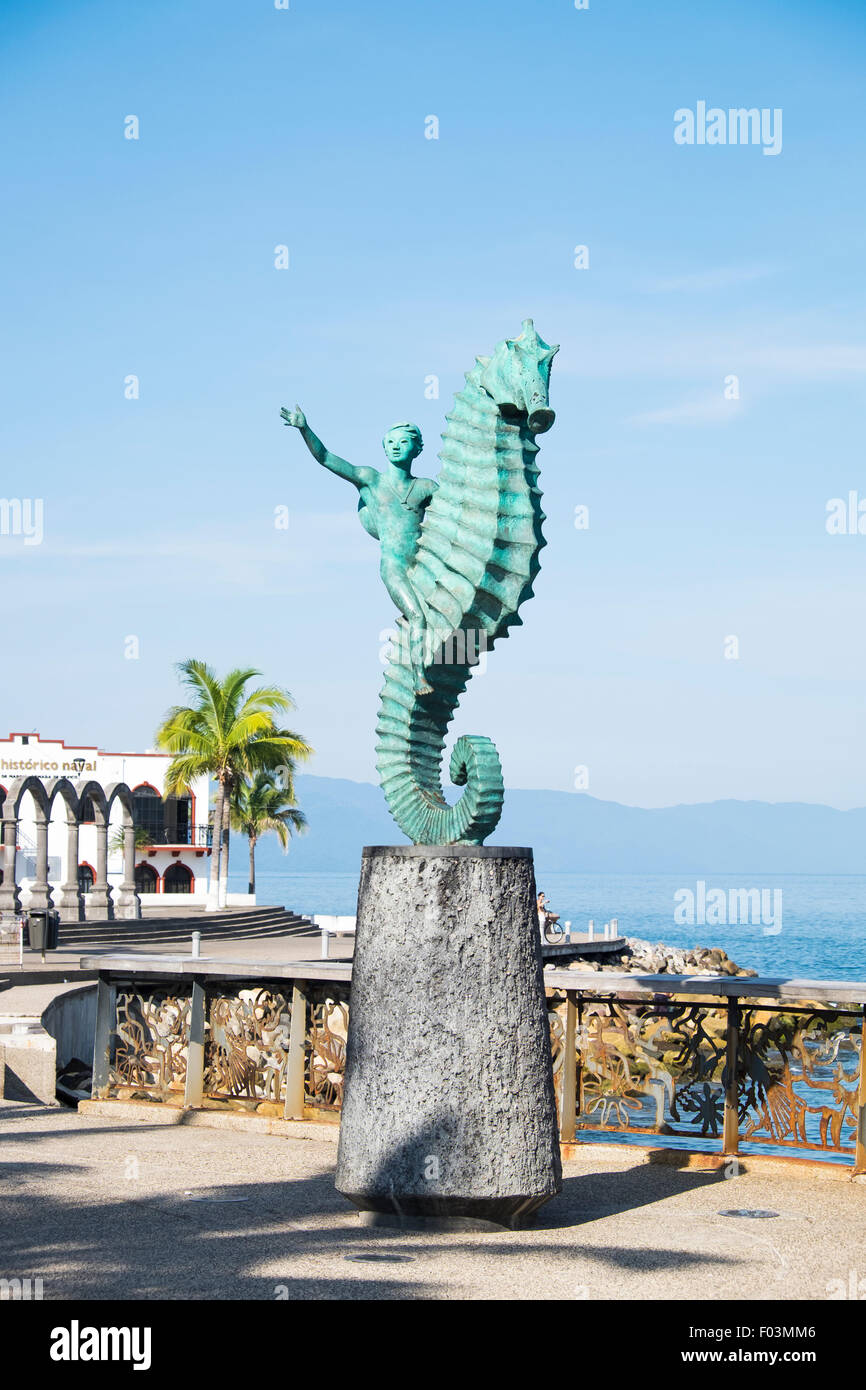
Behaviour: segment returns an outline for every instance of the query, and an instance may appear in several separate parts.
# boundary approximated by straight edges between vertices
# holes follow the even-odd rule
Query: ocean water
[[[692,892],[696,918],[701,904],[697,880],[680,875],[609,875],[538,873],[538,887],[548,895],[548,906],[577,931],[584,931],[590,918],[599,927],[616,917],[619,933],[679,947],[720,946],[740,965],[772,976],[866,981],[866,876],[765,875],[747,881],[732,875],[716,875],[705,879],[705,893],[722,890],[727,914],[731,890],[763,889],[763,919],[745,922],[677,921],[674,914],[679,903],[681,917],[689,902],[683,890]],[[264,873],[257,875],[257,898],[260,903],[281,904],[300,913],[355,914],[358,875],[347,873]],[[231,874],[231,890],[244,891],[247,882],[241,874]],[[711,918],[715,898],[710,900],[705,916]]]

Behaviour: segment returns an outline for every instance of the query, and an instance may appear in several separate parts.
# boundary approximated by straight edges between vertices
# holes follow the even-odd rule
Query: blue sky
[[[419,471],[434,476],[441,421],[466,368],[530,314],[547,340],[562,343],[550,386],[557,419],[540,452],[548,545],[526,624],[492,655],[452,727],[496,739],[509,786],[572,788],[575,765],[587,766],[592,795],[648,806],[731,797],[866,805],[864,642],[866,535],[828,536],[826,501],[866,487],[863,441],[865,12],[859,2],[591,0],[587,12],[564,0],[357,4],[357,0],[247,0],[7,3],[2,7],[5,338],[2,369],[5,497],[44,499],[44,543],[3,535],[2,729],[25,729],[114,749],[145,748],[177,689],[171,663],[194,654],[221,668],[250,662],[295,694],[296,724],[318,749],[313,771],[372,781],[380,632],[392,622],[373,543],[357,524],[354,490],[317,467],[277,412],[298,400],[327,445],[356,462],[378,464],[386,425],[415,418],[426,436]],[[775,157],[754,146],[677,146],[673,112],[707,105],[782,109],[783,150]],[[589,270],[573,268],[577,244],[589,246]],[[274,268],[274,247],[288,245],[290,269]],[[440,377],[440,399],[424,398],[427,375]],[[123,397],[128,374],[140,378],[140,399]],[[578,504],[589,506],[589,530],[572,525]],[[139,117],[139,140],[124,139],[126,116]],[[289,529],[274,529],[277,506],[290,507]],[[429,114],[439,117],[439,140],[424,139]],[[739,378],[739,401],[723,395],[729,375]],[[139,638],[139,659],[125,659],[126,637]],[[723,655],[729,635],[739,638],[739,659]]]

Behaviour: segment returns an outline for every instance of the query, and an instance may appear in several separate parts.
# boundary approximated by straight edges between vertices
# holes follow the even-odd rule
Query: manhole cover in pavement
[[[779,1216],[778,1212],[767,1209],[728,1209],[722,1210],[717,1214],[724,1216],[753,1219],[762,1219],[775,1218]]]
[[[375,1253],[363,1253],[350,1255],[344,1258],[349,1261],[360,1262],[412,1262],[415,1258],[407,1255]]]
[[[192,1201],[216,1203],[232,1203],[245,1202],[249,1200],[247,1196],[218,1196],[206,1194],[202,1195],[194,1194],[188,1191],[183,1194]]]

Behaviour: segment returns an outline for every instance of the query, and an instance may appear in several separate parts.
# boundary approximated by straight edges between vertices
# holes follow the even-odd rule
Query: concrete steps
[[[148,916],[136,921],[95,921],[60,924],[58,946],[61,951],[83,951],[87,949],[162,947],[178,942],[189,943],[192,931],[200,931],[203,943],[227,939],[255,939],[315,934],[315,929],[308,920],[285,908],[264,906],[254,908],[208,913],[198,910],[183,911],[165,916]]]

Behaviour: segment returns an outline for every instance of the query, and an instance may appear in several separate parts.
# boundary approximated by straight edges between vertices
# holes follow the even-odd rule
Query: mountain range
[[[761,873],[866,874],[866,808],[840,810],[817,804],[726,800],[653,809],[632,807],[580,793],[539,790],[508,790],[501,821],[490,843],[533,847],[540,872],[679,874]],[[262,872],[322,872],[357,871],[363,845],[407,843],[391,818],[379,786],[368,783],[303,774],[295,778],[298,803],[310,821],[307,834],[293,838],[286,857],[272,834],[264,837],[256,848],[257,868]],[[232,848],[232,874],[243,871],[246,842],[235,835]]]

